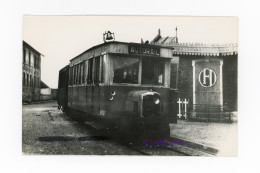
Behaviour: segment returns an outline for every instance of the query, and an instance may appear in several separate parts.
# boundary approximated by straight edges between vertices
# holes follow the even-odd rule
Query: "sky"
[[[216,43],[220,44],[231,43],[238,43],[238,19],[235,17],[183,17],[161,16],[41,16],[25,15],[23,18],[23,40],[25,41],[37,50],[43,55],[41,62],[41,77],[42,81],[52,88],[57,88],[58,84],[58,75],[60,69],[69,64],[69,60],[91,47],[103,43],[103,33],[108,30],[115,33],[115,41],[130,42],[134,42],[141,43],[141,37],[144,41],[148,40],[151,41],[157,34],[160,27],[162,37],[163,36],[176,36],[175,28],[177,25],[178,31],[177,35],[179,43]]]

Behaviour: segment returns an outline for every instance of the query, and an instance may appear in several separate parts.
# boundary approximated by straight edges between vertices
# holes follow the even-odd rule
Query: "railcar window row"
[[[97,84],[102,83],[104,82],[103,65],[103,56],[98,56],[100,57],[94,57],[79,63],[72,66],[69,70],[69,85],[73,85],[92,84]]]
[[[87,60],[74,65],[70,67],[69,72],[69,85],[96,84],[107,82],[119,83],[132,84],[143,84],[164,86],[169,84],[170,80],[165,76],[170,67],[170,60],[166,60],[162,59],[147,57],[130,57],[110,56],[110,58],[105,57],[108,55],[101,55],[103,56],[93,57]]]

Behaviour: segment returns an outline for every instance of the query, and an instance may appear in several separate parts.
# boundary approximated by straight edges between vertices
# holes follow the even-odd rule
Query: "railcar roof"
[[[172,49],[174,49],[166,46],[157,45],[149,44],[145,44],[130,42],[125,42],[113,41],[111,42],[107,42],[100,44],[94,46],[88,49],[75,57],[70,60],[70,61],[78,57],[87,52],[91,50],[99,47],[105,45],[113,44],[117,43],[129,45],[132,44],[140,45],[144,45],[152,47],[163,48]]]

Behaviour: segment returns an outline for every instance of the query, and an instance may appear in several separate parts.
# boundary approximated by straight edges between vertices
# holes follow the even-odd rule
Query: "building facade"
[[[23,63],[22,76],[22,89],[22,99],[23,103],[25,102],[29,102],[36,101],[40,100],[40,94],[41,84],[40,86],[41,80],[41,56],[42,54],[35,49],[30,45],[24,41],[23,42],[23,58],[22,65]]]
[[[196,112],[196,107],[201,106],[209,105],[212,107],[219,107],[219,112],[227,111],[232,112],[237,111],[237,80],[238,76],[237,67],[238,55],[237,44],[224,44],[226,45],[214,44],[188,43],[179,43],[177,37],[162,37],[159,29],[157,36],[149,43],[152,44],[172,47],[173,51],[173,55],[177,57],[177,62],[176,59],[171,61],[171,89],[178,89],[178,101],[177,103],[179,108],[178,112],[178,116],[184,116],[186,118],[187,113],[192,110]]]

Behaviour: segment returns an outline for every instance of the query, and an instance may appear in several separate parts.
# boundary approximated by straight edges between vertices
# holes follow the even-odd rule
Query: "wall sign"
[[[160,48],[156,47],[154,47],[143,45],[129,45],[129,54],[138,54],[147,55],[160,56]]]
[[[217,79],[216,73],[211,69],[207,68],[203,69],[199,74],[199,77],[198,77],[200,84],[204,87],[211,87],[216,83]]]

